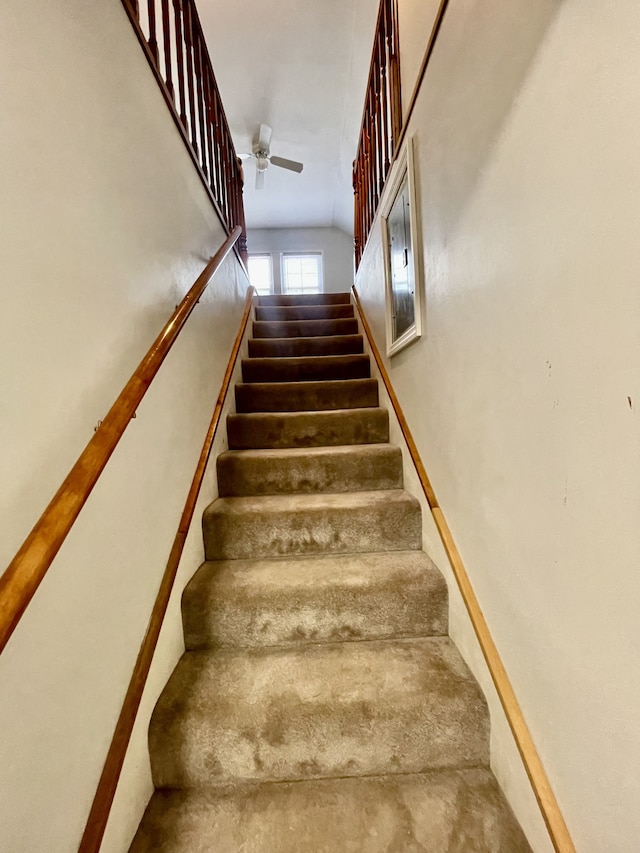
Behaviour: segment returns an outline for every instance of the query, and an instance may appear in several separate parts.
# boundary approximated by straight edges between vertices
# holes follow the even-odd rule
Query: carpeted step
[[[250,782],[422,772],[427,770],[487,765],[489,757],[489,718],[483,694],[449,638],[340,643],[258,651],[192,651],[184,654],[157,703],[150,723],[149,744],[154,784],[160,788],[181,788]]]
[[[413,774],[327,779],[291,783],[267,783],[224,792],[214,790],[158,791],[153,795],[129,853],[236,853],[394,853],[531,853],[531,849],[491,772],[481,768]]]
[[[347,304],[351,302],[350,292],[341,292],[339,293],[303,294],[286,295],[282,294],[261,295],[258,299],[258,304],[262,306],[283,305],[310,305]]]
[[[300,381],[338,380],[370,377],[370,356],[363,354],[354,355],[335,355],[296,357],[252,358],[242,359],[242,375],[245,383]]]
[[[185,589],[181,599],[186,649],[219,648],[253,648],[360,640],[446,635],[448,622],[447,587],[443,577],[423,551],[407,551],[250,561],[242,560],[211,562],[203,564]]]
[[[254,318],[258,321],[280,321],[350,318],[354,317],[354,305],[348,304],[302,305],[298,304],[285,306],[256,306]]]
[[[330,493],[364,491],[380,489],[402,489],[403,483],[401,448],[387,444],[378,444],[310,448],[245,450],[224,452],[217,458],[218,493],[220,497],[233,496],[269,495],[291,493]]]
[[[349,335],[358,333],[358,324],[356,318],[343,318],[339,319],[296,320],[284,321],[253,321],[253,338],[273,338],[323,336]]]
[[[250,357],[296,357],[353,354],[364,353],[363,339],[361,335],[331,335],[327,336],[288,338],[268,338],[248,339],[248,352]]]
[[[244,383],[238,383],[235,387],[236,408],[238,413],[309,411],[378,407],[378,387],[377,380],[371,379],[340,380],[297,382]]]
[[[256,497],[219,498],[206,508],[203,515],[203,528],[206,560],[250,559],[311,554],[359,553],[374,551],[419,550],[421,546],[421,520],[420,505],[414,497],[400,489],[340,494],[284,495]]]
[[[228,446],[233,449],[303,447],[381,443],[389,441],[389,426],[388,413],[384,408],[366,408],[322,411],[316,412],[255,413],[230,414],[227,419]]]

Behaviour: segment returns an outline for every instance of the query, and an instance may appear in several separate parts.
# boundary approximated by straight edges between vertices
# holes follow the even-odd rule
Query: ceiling
[[[335,227],[353,233],[352,164],[356,150],[379,0],[273,0],[268,4],[252,0],[239,3],[226,0],[198,0],[199,13],[237,153],[242,156],[250,151],[261,122],[273,127],[270,153],[305,163],[301,175],[270,166],[265,177],[265,189],[255,190],[255,161],[245,161],[245,209],[248,228]]]

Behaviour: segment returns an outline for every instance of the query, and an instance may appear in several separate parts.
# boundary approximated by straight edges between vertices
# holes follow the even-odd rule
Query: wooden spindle
[[[392,0],[388,0],[388,43],[391,98],[392,151],[394,156],[397,144],[400,138],[402,127],[402,114],[399,55],[398,26],[398,18],[397,3]]]
[[[205,129],[205,105],[203,81],[202,66],[202,41],[203,37],[198,23],[197,14],[195,7],[192,0],[188,0],[191,7],[191,28],[194,57],[194,69],[196,82],[197,96],[196,102],[201,146],[200,157],[200,164],[206,176],[208,171]]]
[[[221,141],[221,132],[220,117],[219,98],[217,88],[214,84],[212,106],[213,133],[214,149],[215,192],[216,197],[219,204],[222,194],[222,173],[220,153]]]
[[[157,66],[158,63],[158,40],[156,37],[156,5],[155,0],[147,0],[147,8],[149,16],[149,48]]]
[[[184,26],[185,45],[187,76],[187,85],[189,105],[189,128],[192,147],[197,157],[199,156],[195,112],[195,95],[194,72],[191,18],[191,5],[190,0],[183,0]]]
[[[213,101],[212,84],[215,85],[212,81],[208,63],[203,70],[204,99],[206,107],[205,120],[205,125],[207,142],[208,162],[208,180],[212,191],[215,196],[214,165],[214,147],[213,124],[213,110],[212,105]]]
[[[169,22],[169,0],[162,0],[162,41],[164,49],[164,81],[167,85],[167,89],[173,101],[175,99],[173,88],[173,70],[171,66],[171,26]]]
[[[176,41],[176,58],[178,81],[178,89],[180,112],[180,118],[184,127],[187,128],[186,102],[184,71],[184,52],[182,18],[182,0],[173,0],[174,16],[174,22]]]

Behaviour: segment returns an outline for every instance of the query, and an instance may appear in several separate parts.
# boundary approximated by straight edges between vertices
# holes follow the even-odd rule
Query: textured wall
[[[0,39],[0,66],[7,84],[0,95],[3,155],[0,161],[2,310],[0,314],[0,483],[1,565],[7,564],[167,318],[224,236],[119,1],[92,3],[68,0],[64,4],[5,2]],[[0,661],[0,849],[16,852],[76,850],[113,728],[173,538],[241,312],[247,283],[231,259],[211,286],[162,369]],[[140,763],[126,796],[133,829],[149,791],[147,766]],[[180,649],[180,626],[177,617],[163,635],[158,666],[169,670]],[[195,539],[184,574],[192,574],[201,558],[202,546]]]
[[[425,267],[425,335],[390,361],[389,370],[436,490],[580,853],[629,853],[638,846],[640,786],[638,781],[640,682],[638,666],[640,455],[638,408],[640,397],[640,248],[635,234],[640,213],[640,160],[636,144],[640,112],[639,7],[634,1],[451,2],[413,120]],[[496,716],[494,720],[494,767],[538,850],[543,845]],[[380,342],[384,334],[384,299],[379,237],[375,232],[357,281]],[[454,614],[453,630],[467,657],[474,658],[466,630]]]

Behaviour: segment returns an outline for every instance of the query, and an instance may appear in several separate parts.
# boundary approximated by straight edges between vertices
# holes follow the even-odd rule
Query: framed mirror
[[[387,355],[392,355],[420,337],[422,328],[421,311],[422,270],[419,261],[421,238],[418,227],[413,150],[413,139],[408,139],[394,168],[395,174],[392,179],[381,208],[382,237],[385,269]]]

